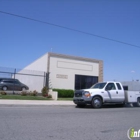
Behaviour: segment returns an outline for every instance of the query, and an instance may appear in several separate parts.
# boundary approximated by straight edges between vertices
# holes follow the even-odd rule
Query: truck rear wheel
[[[138,98],[137,99],[137,106],[140,107],[140,97]]]
[[[94,97],[92,100],[92,107],[97,108],[101,108],[102,106],[102,99],[101,98],[97,96],[98,97]]]
[[[133,103],[133,106],[136,107],[140,107],[140,96],[139,98],[138,96],[137,101],[136,103]]]

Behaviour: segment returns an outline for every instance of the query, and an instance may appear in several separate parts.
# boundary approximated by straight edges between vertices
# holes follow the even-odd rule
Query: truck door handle
[[[116,94],[118,94],[118,91],[116,91]]]

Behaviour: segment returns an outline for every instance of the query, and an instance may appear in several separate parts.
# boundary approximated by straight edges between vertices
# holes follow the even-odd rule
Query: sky
[[[140,80],[140,0],[58,0],[0,0],[0,22],[0,67],[13,68],[18,68],[22,69],[40,57],[48,52],[56,53],[95,59],[103,60],[103,65],[104,81],[110,80],[123,81]],[[2,13],[5,12],[29,18],[65,27],[77,30],[88,33],[92,35],[82,33],[39,22]],[[133,45],[129,45],[110,40],[121,41]],[[112,39],[111,40],[104,39],[105,38]],[[105,37],[103,38],[98,37],[97,36]]]

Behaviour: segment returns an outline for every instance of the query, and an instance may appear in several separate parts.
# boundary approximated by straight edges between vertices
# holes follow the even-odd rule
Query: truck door
[[[118,95],[117,99],[118,98],[117,100],[121,102],[123,102],[125,98],[125,96],[123,88],[120,83],[116,83]]]
[[[106,101],[111,102],[117,102],[118,100],[118,90],[117,92],[116,87],[114,83],[108,83],[105,88],[106,95],[108,96],[108,100]]]

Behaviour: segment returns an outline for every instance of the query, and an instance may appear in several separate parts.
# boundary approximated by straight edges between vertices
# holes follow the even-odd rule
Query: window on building
[[[79,75],[75,75],[75,88],[76,90],[81,89],[85,89],[89,88],[93,85],[98,82],[98,77],[96,76],[91,76]]]

